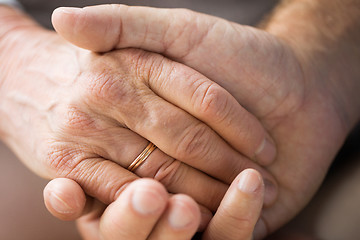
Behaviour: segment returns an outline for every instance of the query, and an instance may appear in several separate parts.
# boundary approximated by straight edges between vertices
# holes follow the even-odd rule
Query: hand
[[[154,180],[146,179],[137,180],[128,185],[114,202],[107,207],[90,198],[86,198],[84,193],[80,186],[72,180],[59,178],[51,181],[44,190],[44,200],[49,211],[55,216],[64,220],[73,220],[81,216],[77,221],[80,232],[84,239],[125,240],[165,239],[178,240],[186,240],[191,238],[199,226],[200,220],[200,212],[196,203],[190,197],[180,194],[169,196],[163,186]],[[242,240],[250,240],[254,226],[259,216],[261,210],[264,192],[264,186],[260,174],[253,170],[248,169],[242,172],[234,181],[227,192],[216,214],[203,235],[201,239]]]
[[[130,49],[101,54],[94,54],[71,45],[62,40],[56,33],[44,30],[18,12],[8,9],[8,20],[12,17],[17,21],[31,22],[25,27],[19,27],[9,32],[0,44],[5,50],[1,51],[1,83],[0,87],[1,137],[33,171],[46,178],[65,177],[72,179],[79,183],[88,195],[108,204],[116,199],[125,184],[135,180],[138,176],[154,178],[164,184],[169,192],[189,194],[200,204],[214,211],[217,207],[231,182],[241,170],[247,167],[258,168],[269,182],[274,182],[272,176],[249,159],[235,150],[246,149],[247,154],[252,155],[258,152],[257,159],[261,162],[271,162],[275,152],[272,145],[267,141],[265,132],[259,121],[238,104],[236,100],[222,88],[195,71],[185,66],[169,60],[160,55],[139,50]],[[134,173],[125,170],[147,144],[149,140],[159,147]],[[266,204],[271,204],[276,197],[276,186],[268,188]]]
[[[159,53],[195,69],[225,88],[247,109],[259,118],[274,140],[278,151],[277,159],[268,169],[275,177],[279,186],[279,197],[275,204],[264,209],[257,230],[264,235],[276,229],[295,215],[310,199],[321,183],[334,156],[359,115],[348,111],[350,106],[355,110],[359,101],[351,101],[352,95],[342,88],[355,85],[330,82],[337,80],[331,68],[321,69],[326,58],[311,59],[310,45],[297,45],[281,36],[276,36],[262,30],[229,22],[221,19],[185,10],[158,9],[117,5],[105,5],[80,9],[57,9],[53,16],[53,23],[57,31],[69,41],[81,47],[98,52],[104,52],[114,49],[133,47]]]

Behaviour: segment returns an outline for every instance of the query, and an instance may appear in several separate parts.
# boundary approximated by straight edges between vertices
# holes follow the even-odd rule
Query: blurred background
[[[70,222],[63,222],[56,219],[48,213],[43,202],[43,198],[42,193],[43,189],[47,183],[47,181],[38,177],[24,166],[12,153],[9,149],[8,149],[0,142],[0,206],[0,240],[74,240],[81,239],[77,233],[74,223]]]

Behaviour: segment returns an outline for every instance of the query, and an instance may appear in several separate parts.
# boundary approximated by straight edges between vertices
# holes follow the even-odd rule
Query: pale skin
[[[263,236],[274,231],[294,216],[311,198],[324,178],[328,168],[347,135],[360,118],[360,99],[357,95],[360,88],[360,71],[358,67],[360,60],[360,49],[358,45],[360,38],[360,5],[358,1],[322,1],[293,0],[284,2],[270,18],[262,30],[236,24],[217,18],[184,10],[168,10],[114,5],[94,7],[82,9],[58,9],[53,16],[53,23],[58,32],[69,41],[81,47],[99,52],[132,47],[159,53],[195,69],[225,88],[247,109],[258,118],[269,132],[277,147],[277,160],[267,168],[275,177],[279,188],[279,195],[275,204],[265,207],[262,212],[257,231]]]
[[[0,137],[29,168],[39,175],[46,178],[66,177],[75,180],[87,194],[106,204],[110,204],[119,196],[125,185],[141,177],[152,177],[164,184],[169,192],[187,194],[200,203],[205,222],[211,211],[215,211],[233,179],[245,168],[255,168],[264,176],[266,188],[265,205],[270,205],[276,200],[277,194],[276,182],[272,175],[258,164],[269,165],[274,159],[276,152],[273,142],[258,119],[244,108],[224,89],[193,69],[157,54],[134,49],[120,50],[105,54],[95,54],[69,44],[53,31],[45,30],[24,14],[8,7],[0,6],[0,58],[1,62],[0,81]],[[141,167],[133,173],[125,170],[148,143],[152,142],[158,147]]]
[[[165,240],[169,239],[176,240],[190,240],[200,226],[200,213],[197,203],[186,195],[178,194],[169,196],[164,187],[159,183],[153,180],[147,179],[136,180],[125,189],[114,202],[107,206],[92,199],[87,199],[80,186],[74,181],[67,179],[55,179],[48,184],[44,191],[45,204],[50,212],[55,216],[64,220],[71,220],[81,216],[77,222],[82,237],[87,240],[108,240],[119,239],[144,240],[148,239]],[[261,211],[264,194],[264,185],[260,174],[254,170],[248,169],[240,173],[229,188],[216,213],[203,234],[201,239],[248,240],[252,239],[253,230]]]
[[[289,4],[280,9],[270,22],[266,29],[273,35],[268,35],[263,32],[254,32],[265,34],[265,38],[269,37],[274,40],[282,39],[280,46],[276,40],[275,46],[282,48],[285,46],[291,48],[285,52],[295,56],[291,57],[303,67],[305,75],[301,79],[306,79],[306,84],[299,84],[307,87],[296,94],[304,97],[292,96],[293,92],[291,86],[301,80],[290,77],[286,80],[292,79],[289,87],[284,79],[274,88],[265,89],[275,91],[280,97],[274,103],[284,100],[281,96],[285,96],[291,92],[290,96],[295,97],[294,101],[285,101],[291,105],[275,109],[271,118],[264,113],[267,108],[273,110],[268,101],[260,102],[255,100],[254,91],[248,93],[236,94],[237,89],[225,85],[238,101],[242,100],[245,107],[256,114],[269,129],[280,151],[277,163],[270,167],[281,186],[279,203],[264,211],[263,218],[270,222],[268,231],[273,231],[279,224],[292,216],[310,197],[320,182],[333,156],[352,127],[359,119],[359,101],[356,97],[358,69],[353,64],[358,62],[356,51],[359,51],[354,46],[358,38],[352,29],[358,29],[356,16],[359,16],[356,5],[352,5],[351,11],[345,14],[342,8],[331,9],[332,4],[323,4],[331,14],[335,12],[336,23],[345,24],[339,29],[347,29],[346,34],[347,44],[343,44],[343,33],[332,34],[332,28],[323,25],[322,19],[315,18],[315,26],[321,26],[325,31],[326,35],[330,34],[332,42],[316,31],[307,32],[307,25],[296,28],[297,23],[301,25],[304,21],[295,21],[304,18],[310,20],[318,6],[314,6],[305,1],[288,1]],[[187,62],[179,56],[172,57],[198,70],[206,76],[215,75],[212,79],[220,83],[224,77],[232,71],[226,71],[236,68],[229,64],[224,64],[225,71],[205,73],[210,69],[203,69],[195,63]],[[248,63],[245,58],[242,63],[257,65],[265,59],[260,56],[254,56],[245,52],[243,56],[249,59],[249,55],[256,58]],[[270,81],[267,74],[259,72],[267,77],[254,78],[262,84]],[[277,216],[273,224],[271,221],[276,211],[284,214],[283,218]],[[295,37],[289,39],[289,31],[296,31]],[[335,59],[342,59],[341,65],[346,67],[346,73]],[[297,7],[299,3],[304,11],[298,14]],[[313,38],[315,44],[303,44]],[[347,16],[348,22],[341,21],[343,15]],[[159,42],[165,41],[164,36],[159,35]],[[270,69],[261,69],[270,71],[277,68],[272,64]],[[320,65],[315,72],[313,68],[315,63]],[[294,21],[288,21],[287,15],[291,15]],[[305,182],[296,182],[302,180],[303,175],[307,177]],[[208,58],[198,58],[204,61],[208,60],[210,56],[204,55]],[[231,76],[226,76],[227,82],[231,82]],[[246,86],[248,82],[243,80],[242,87]],[[317,169],[317,177],[311,174]],[[298,112],[286,110],[288,108],[292,110],[303,110]],[[320,84],[327,79],[329,84]],[[295,194],[296,189],[303,195]],[[151,50],[161,52],[160,48]],[[277,121],[281,121],[281,125],[276,125]],[[307,182],[312,182],[309,189]],[[283,60],[292,66],[291,62]],[[250,89],[255,86],[249,84]],[[140,47],[147,49],[146,45]],[[277,70],[276,74],[282,76]],[[124,47],[120,43],[118,47]],[[329,52],[325,49],[333,49]],[[311,113],[317,113],[310,117]],[[308,34],[302,35],[303,31]],[[252,44],[257,42],[251,40]],[[195,54],[194,59],[199,56]],[[280,110],[284,110],[283,114]]]

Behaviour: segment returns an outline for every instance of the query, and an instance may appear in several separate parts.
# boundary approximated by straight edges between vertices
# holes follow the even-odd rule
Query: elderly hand
[[[76,182],[68,179],[53,179],[44,190],[44,200],[49,211],[55,216],[64,220],[72,220],[81,216],[77,221],[82,237],[87,240],[95,240],[99,239],[108,240],[143,240],[147,239],[166,240],[186,240],[191,239],[200,224],[200,211],[195,201],[185,195],[178,194],[169,196],[163,186],[154,180],[146,179],[139,179],[128,185],[114,202],[106,206],[90,198],[86,199],[84,192]],[[250,240],[255,225],[261,211],[264,192],[264,186],[260,174],[253,170],[247,168],[233,182],[226,194],[217,212],[208,226],[202,239],[241,240]]]
[[[60,8],[54,12],[53,23],[57,31],[69,41],[81,47],[98,52],[105,52],[114,49],[133,47],[159,53],[197,70],[226,89],[248,110],[260,119],[275,141],[278,153],[276,161],[267,168],[274,175],[279,186],[279,197],[275,204],[264,209],[257,230],[264,235],[276,229],[296,214],[310,199],[321,183],[334,156],[342,144],[344,139],[359,117],[359,101],[353,89],[358,89],[359,83],[354,80],[359,68],[348,67],[346,71],[338,67],[333,54],[338,54],[344,61],[348,59],[335,44],[335,38],[331,40],[334,51],[319,53],[318,38],[312,27],[310,34],[306,32],[306,26],[323,22],[309,23],[307,18],[296,21],[292,29],[286,16],[303,16],[307,9],[312,17],[313,5],[307,6],[302,2],[303,11],[293,13],[291,8],[276,21],[276,26],[270,24],[269,28],[274,34],[254,28],[233,23],[217,18],[185,10],[171,9],[158,9],[139,7],[129,7],[121,5],[106,5],[76,9]],[[314,38],[312,43],[306,42],[306,36]],[[291,37],[291,31],[297,33],[296,37]],[[351,55],[349,49],[344,52]],[[346,29],[354,29],[352,25]],[[303,37],[301,30],[305,32]],[[343,77],[347,82],[343,83]]]
[[[254,157],[258,162],[270,163],[274,157],[275,151],[259,121],[238,104],[236,100],[225,90],[194,70],[181,64],[171,61],[160,55],[139,50],[130,49],[101,54],[96,54],[78,48],[62,40],[56,33],[42,29],[21,13],[5,7],[0,7],[0,16],[6,18],[8,22],[1,27],[13,26],[0,40],[0,58],[2,63],[0,74],[0,112],[1,116],[0,131],[2,140],[13,149],[22,161],[39,175],[47,178],[66,177],[78,182],[87,194],[107,204],[113,202],[120,193],[124,185],[138,178],[138,176],[154,178],[164,184],[170,192],[188,194],[200,204],[214,211],[218,206],[230,183],[245,168],[250,167],[258,169],[268,181],[266,204],[271,204],[276,198],[276,186],[271,184],[274,180],[270,174],[239,152],[243,150],[245,155]],[[126,169],[148,143],[149,140],[158,147],[140,167],[136,169],[135,174]]]

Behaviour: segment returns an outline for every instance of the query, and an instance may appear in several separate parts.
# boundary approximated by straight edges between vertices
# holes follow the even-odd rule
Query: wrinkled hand
[[[140,179],[129,184],[114,202],[106,206],[90,198],[86,198],[84,193],[80,186],[72,180],[59,178],[51,181],[44,190],[44,200],[49,211],[55,216],[64,220],[73,220],[81,216],[77,221],[82,237],[87,240],[95,240],[99,239],[108,240],[143,240],[147,239],[166,240],[188,240],[192,237],[199,226],[200,220],[200,212],[197,203],[187,196],[180,194],[169,196],[163,186],[154,180],[146,179]],[[252,232],[261,210],[264,192],[264,186],[260,174],[253,170],[248,169],[242,172],[234,181],[227,192],[216,214],[211,221],[201,239],[242,240],[251,240]]]
[[[264,235],[276,229],[296,214],[310,199],[321,183],[334,156],[340,147],[349,129],[342,121],[343,113],[336,100],[336,89],[331,89],[332,84],[327,84],[328,79],[302,57],[302,50],[262,30],[229,22],[225,20],[185,10],[158,9],[117,5],[106,5],[79,9],[57,9],[53,16],[53,23],[57,31],[68,40],[78,46],[97,52],[105,52],[114,49],[133,47],[159,53],[197,70],[226,89],[248,110],[259,118],[276,143],[278,153],[276,161],[267,169],[274,175],[279,186],[279,196],[275,204],[264,209],[258,229]]]
[[[202,75],[183,65],[169,60],[160,55],[139,50],[131,49],[116,51],[104,54],[95,54],[78,48],[62,40],[57,34],[32,25],[31,27],[15,29],[6,39],[9,47],[0,55],[2,64],[0,89],[1,137],[33,171],[46,178],[65,177],[72,179],[79,183],[87,194],[107,204],[113,202],[120,193],[124,185],[138,178],[138,176],[154,178],[164,184],[169,192],[188,194],[202,205],[214,211],[218,206],[230,183],[245,168],[250,167],[258,169],[268,181],[275,182],[271,175],[236,150],[242,151],[262,163],[270,163],[274,156],[273,146],[267,141],[265,132],[259,121],[238,104],[236,100],[225,90]],[[143,165],[133,173],[125,170],[147,144],[149,140],[158,146]],[[271,204],[276,197],[276,187],[268,187],[267,204]]]

